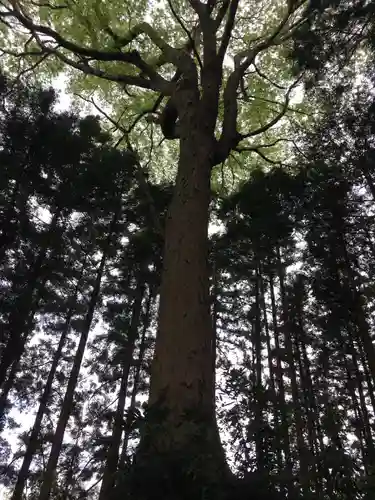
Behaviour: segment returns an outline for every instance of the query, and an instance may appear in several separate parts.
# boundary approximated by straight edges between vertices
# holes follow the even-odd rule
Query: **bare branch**
[[[284,102],[277,101],[275,100],[269,99],[252,94],[246,94],[246,99],[243,100],[247,101],[250,99],[256,100],[272,104],[279,106],[284,106]],[[309,117],[315,116],[311,113],[306,112],[295,108],[289,105],[288,108],[287,112],[289,113],[289,112],[298,114]]]
[[[257,149],[264,148],[268,148],[272,147],[281,142],[285,142],[292,143],[295,147],[295,142],[293,139],[283,138],[279,138],[274,141],[270,143],[260,144],[249,146],[249,148],[253,148]],[[240,150],[245,150],[246,146],[241,146]],[[239,148],[236,148],[236,150],[239,150]]]
[[[259,76],[264,79],[272,85],[281,90],[285,90],[287,88],[284,86],[280,85],[277,83],[273,81],[258,68],[254,60],[252,64],[252,65]]]
[[[189,31],[184,24],[182,20],[174,8],[172,2],[172,0],[167,0],[168,2],[169,7],[174,17],[183,30],[186,34],[189,40],[188,45],[192,49],[200,67],[202,69],[203,65],[200,57],[196,47],[195,32],[196,31],[200,32],[199,31],[199,27],[198,26],[196,30],[193,30],[194,36],[191,35]]]
[[[68,8],[68,5],[64,4],[60,5],[52,5],[51,3],[45,2],[40,2],[29,0],[30,3],[38,7],[47,7],[52,10],[59,10],[63,9]]]
[[[271,164],[276,165],[282,166],[282,162],[277,160],[274,160],[268,157],[258,148],[249,146],[250,147],[238,147],[234,149],[235,151],[240,153],[243,152],[253,152],[260,156],[261,158]]]
[[[204,4],[199,0],[189,0],[189,2],[191,6],[198,15],[198,16],[200,19],[201,22],[202,20],[202,16],[203,18],[206,13],[206,5]]]
[[[216,30],[219,29],[220,26],[225,16],[229,6],[230,2],[230,0],[223,0],[223,2],[215,19],[215,26]]]
[[[280,111],[271,121],[255,130],[250,132],[246,134],[239,134],[240,140],[246,139],[246,138],[255,136],[264,132],[265,132],[274,126],[286,113],[288,111],[290,99],[290,95],[292,91],[298,84],[301,80],[302,74],[289,88],[286,94],[285,99],[284,105]]]
[[[236,15],[239,3],[239,0],[232,0],[229,7],[229,12],[227,20],[225,27],[223,36],[219,50],[218,54],[220,61],[223,61],[226,52],[228,47],[232,32],[234,25]]]

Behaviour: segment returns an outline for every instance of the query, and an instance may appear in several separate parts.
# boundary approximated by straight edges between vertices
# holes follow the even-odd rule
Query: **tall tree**
[[[147,463],[156,453],[179,456],[192,463],[195,455],[201,456],[205,465],[200,472],[207,482],[230,476],[220,444],[214,416],[215,410],[213,360],[215,353],[209,298],[208,229],[211,175],[215,166],[227,161],[232,151],[248,150],[257,153],[263,158],[262,143],[254,143],[252,139],[271,129],[288,111],[291,94],[298,80],[290,85],[287,78],[277,84],[259,68],[277,53],[281,55],[285,44],[302,21],[301,6],[306,2],[297,0],[275,2],[265,18],[261,16],[268,4],[235,0],[210,1],[190,0],[158,6],[148,1],[109,5],[102,2],[79,4],[69,2],[61,6],[9,1],[4,2],[0,16],[11,37],[26,30],[31,38],[19,53],[5,47],[1,49],[10,56],[38,58],[36,64],[48,59],[68,65],[86,74],[117,83],[138,93],[135,104],[146,103],[155,92],[160,96],[150,108],[146,106],[130,129],[134,128],[139,118],[148,114],[148,122],[159,122],[164,138],[178,141],[178,166],[174,191],[167,218],[157,337],[150,385],[148,426],[144,429],[137,464]],[[266,86],[270,89],[270,97],[277,107],[263,107],[258,120],[252,112],[253,88]],[[164,411],[162,421],[152,422],[151,409],[156,405]],[[121,18],[129,18],[129,30],[124,34]],[[257,24],[249,27],[249,19],[256,11],[258,15]],[[167,101],[161,113],[158,108],[165,97]],[[282,98],[282,83],[288,87]],[[225,63],[226,58],[232,61],[228,67]]]

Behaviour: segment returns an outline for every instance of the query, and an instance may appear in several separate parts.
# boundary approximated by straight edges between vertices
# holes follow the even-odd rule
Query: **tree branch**
[[[48,47],[48,41],[43,43],[38,35],[44,35],[56,42],[58,46],[82,58],[106,62],[111,61],[125,62],[134,66],[153,81],[145,85],[147,80],[131,75],[104,76],[104,73],[94,69],[89,64],[75,61],[59,52],[55,55],[68,64],[87,73],[93,74],[114,81],[119,81],[144,88],[155,88],[160,91],[166,82],[155,70],[153,66],[144,61],[138,51],[133,50],[125,52],[119,49],[128,46],[139,34],[146,34],[161,51],[164,60],[177,66],[182,72],[189,71],[194,63],[186,53],[167,44],[148,23],[141,23],[135,26],[123,37],[119,41],[120,46],[112,50],[99,50],[81,46],[67,39],[50,27],[35,23],[28,15],[22,12],[17,0],[11,0],[12,9],[1,13],[2,16],[15,18],[22,25],[30,31],[41,48],[45,51],[51,53],[55,50]]]
[[[260,77],[264,79],[269,83],[277,88],[281,90],[285,90],[287,88],[285,87],[280,85],[275,82],[274,82],[262,72],[259,69],[256,64],[254,60],[252,64],[252,65],[259,76]]]
[[[298,84],[302,78],[302,74],[289,88],[286,94],[285,99],[284,105],[280,111],[271,121],[255,130],[250,132],[246,134],[238,134],[240,141],[249,137],[255,136],[267,131],[271,128],[285,115],[288,110],[290,99],[290,95],[292,91]]]
[[[52,5],[51,3],[45,2],[38,2],[30,0],[29,1],[30,3],[38,7],[47,7],[52,10],[59,10],[63,9],[68,8],[68,5],[64,4],[60,5]]]
[[[172,0],[167,0],[168,2],[169,7],[174,17],[183,30],[186,34],[188,38],[189,42],[188,43],[188,48],[191,47],[197,60],[200,67],[202,70],[203,65],[196,47],[195,33],[193,37],[189,31],[184,24],[182,20],[174,8],[172,2]],[[197,26],[197,30],[199,34],[199,29]],[[196,30],[193,30],[193,34],[194,32]]]
[[[229,7],[229,12],[227,20],[224,30],[223,37],[218,52],[218,56],[221,62],[223,61],[226,52],[230,41],[230,39],[234,25],[237,11],[239,4],[239,0],[232,0]]]
[[[288,90],[286,102],[281,111],[272,121],[260,128],[245,136],[237,132],[237,118],[238,112],[237,91],[244,73],[253,62],[258,54],[272,46],[280,44],[284,39],[276,40],[288,22],[291,15],[307,0],[302,0],[298,2],[290,1],[286,13],[271,35],[264,40],[259,42],[254,48],[250,47],[239,53],[234,57],[235,68],[229,77],[223,94],[224,106],[224,114],[222,132],[216,146],[216,164],[225,160],[228,156],[232,148],[237,147],[238,143],[244,138],[258,134],[269,129],[286,113],[289,102],[289,94],[299,80]],[[236,0],[233,0],[232,7]]]
[[[271,164],[276,165],[282,166],[282,162],[277,160],[273,160],[265,155],[258,147],[254,147],[248,146],[250,147],[242,147],[234,148],[235,151],[240,153],[243,152],[253,152],[260,156],[260,157],[266,161]]]
[[[189,2],[194,11],[196,12],[201,22],[204,17],[206,13],[206,5],[204,4],[199,0],[189,0]]]
[[[128,34],[120,38],[119,42],[123,48],[126,46],[140,34],[146,34],[151,40],[162,52],[164,60],[173,64],[183,72],[189,72],[193,63],[183,50],[174,48],[165,42],[151,25],[145,22],[143,22],[131,28]]]
[[[154,225],[157,231],[161,235],[163,235],[163,232],[160,220],[156,210],[154,201],[151,194],[143,169],[138,158],[138,154],[132,147],[129,140],[129,134],[131,131],[139,121],[148,111],[141,113],[139,117],[134,121],[132,125],[129,129],[125,129],[121,124],[109,116],[100,106],[96,104],[93,98],[88,99],[78,94],[75,94],[79,97],[85,101],[91,104],[117,129],[124,134],[124,138],[126,139],[128,149],[133,152],[137,159],[136,164],[136,169],[140,186],[141,186],[150,205],[150,210]]]
[[[221,6],[215,19],[215,26],[216,30],[218,30],[224,18],[229,7],[230,1],[231,0],[223,0],[223,2]]]
[[[123,74],[112,74],[107,71],[104,71],[97,68],[93,68],[88,61],[82,58],[80,61],[76,61],[58,51],[57,48],[51,48],[45,45],[40,40],[39,44],[44,51],[54,55],[66,64],[85,73],[107,80],[127,85],[130,85],[152,90],[159,91],[161,89],[165,90],[166,88],[165,84],[169,84],[162,77],[158,77],[162,80],[161,84],[156,84],[149,80],[140,76],[135,76]]]
[[[250,47],[238,53],[235,57],[235,66],[240,67],[243,75],[246,70],[253,62],[258,54],[268,48],[272,45],[278,45],[287,39],[286,37],[290,32],[287,33],[284,37],[279,40],[276,39],[281,33],[284,28],[287,24],[291,16],[306,0],[302,0],[299,2],[294,2],[292,1],[288,2],[288,8],[286,13],[272,34],[253,48]],[[242,62],[244,58],[246,61]]]
[[[272,147],[281,142],[286,142],[291,143],[295,146],[296,146],[295,141],[292,139],[283,138],[279,138],[274,141],[270,143],[260,144],[255,145],[251,146],[248,146],[250,148],[260,149],[261,148],[268,148]],[[246,150],[247,146],[241,146],[241,148],[236,148],[237,151],[242,150]]]

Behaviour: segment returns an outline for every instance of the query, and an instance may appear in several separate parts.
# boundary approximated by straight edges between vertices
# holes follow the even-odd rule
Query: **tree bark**
[[[162,396],[170,412],[169,423],[174,426],[180,423],[185,410],[198,407],[207,415],[211,416],[214,406],[212,363],[213,343],[212,327],[210,314],[208,268],[208,209],[210,193],[210,162],[209,155],[210,145],[201,138],[197,129],[196,140],[182,141],[179,168],[174,196],[169,211],[166,229],[166,238],[160,298],[159,321],[152,372],[150,392],[150,404],[156,403]],[[183,444],[190,440],[182,430],[169,434],[167,440],[162,446],[169,447],[171,439]]]
[[[202,474],[214,480],[222,479],[227,467],[216,424],[215,415],[214,364],[215,346],[210,309],[209,290],[208,231],[210,192],[210,175],[214,160],[214,131],[211,123],[212,117],[199,112],[199,94],[197,89],[180,93],[180,154],[175,189],[167,217],[157,336],[151,374],[147,428],[143,433],[137,456],[137,463],[149,464],[149,471],[153,467],[149,461],[157,453],[159,464],[161,455],[168,456],[175,455],[187,461],[193,456],[202,460]],[[151,412],[151,408],[158,408],[159,418],[156,412]]]

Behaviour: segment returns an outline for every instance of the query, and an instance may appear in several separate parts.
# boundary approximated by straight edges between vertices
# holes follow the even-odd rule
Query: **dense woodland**
[[[219,473],[213,486],[200,471],[207,469],[212,455],[202,453],[199,443],[168,462],[156,444],[145,477],[138,452],[157,428],[149,423],[169,420],[164,407],[153,406],[147,396],[156,376],[151,367],[160,327],[159,310],[161,295],[167,294],[165,273],[171,227],[180,182],[151,173],[125,129],[130,125],[99,113],[79,114],[77,109],[56,112],[58,94],[51,86],[34,83],[40,67],[16,73],[4,63],[0,81],[0,481],[3,500],[121,500],[126,498],[180,500],[371,500],[375,498],[375,102],[374,83],[375,9],[372,1],[286,2],[304,8],[305,21],[294,32],[286,54],[291,76],[297,78],[307,107],[277,115],[282,136],[263,137],[263,147],[236,148],[236,160],[212,178],[208,215],[207,286],[215,356],[206,357],[205,368],[214,376],[216,413],[214,418],[235,484],[228,490]],[[11,30],[12,15],[31,30],[26,15],[16,2],[1,2],[0,19]],[[173,381],[173,357],[183,363],[184,337],[177,337],[163,358]],[[231,19],[236,2],[189,2],[209,6]],[[182,274],[175,277],[173,293],[177,296],[192,284]],[[175,302],[162,305],[164,315],[174,315]],[[186,384],[194,384],[193,375],[186,369]],[[195,7],[204,30],[205,16]],[[211,423],[203,422],[203,432],[208,434]],[[180,232],[193,231],[187,222]],[[185,420],[193,419],[186,409]]]

